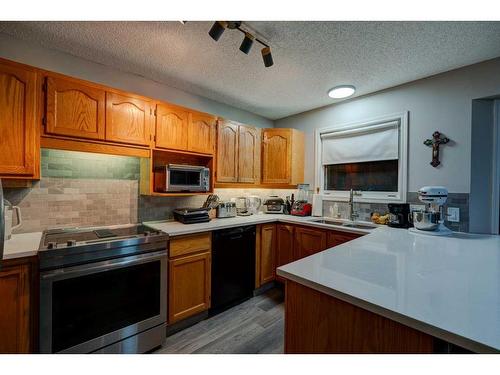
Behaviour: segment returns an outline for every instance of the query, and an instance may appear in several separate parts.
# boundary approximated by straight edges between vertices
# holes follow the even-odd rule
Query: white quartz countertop
[[[37,255],[38,250],[42,236],[42,232],[30,232],[32,233],[13,234],[10,239],[4,242],[4,254],[3,259],[12,259],[32,256]]]
[[[248,216],[239,216],[232,218],[227,218],[213,219],[209,222],[205,223],[189,224],[185,224],[175,221],[167,221],[145,222],[144,224],[158,230],[162,230],[171,237],[176,236],[216,230],[240,226],[277,222],[280,222],[303,225],[332,230],[339,230],[356,233],[367,234],[371,230],[366,230],[341,226],[334,226],[327,224],[318,223],[313,221],[322,219],[318,217],[303,217],[280,214],[257,214]]]
[[[500,236],[456,233],[448,237],[441,237],[412,233],[404,229],[381,227],[374,230],[368,235],[278,268],[277,273],[283,277],[307,286],[452,343],[477,352],[500,352]]]

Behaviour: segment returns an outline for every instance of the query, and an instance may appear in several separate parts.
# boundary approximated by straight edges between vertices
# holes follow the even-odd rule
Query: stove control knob
[[[67,246],[75,246],[76,244],[76,240],[68,240],[67,242]]]
[[[48,242],[47,245],[47,249],[55,249],[57,246],[57,242]]]
[[[151,232],[150,231],[146,231],[142,234],[144,234],[144,236],[150,236],[151,234]]]

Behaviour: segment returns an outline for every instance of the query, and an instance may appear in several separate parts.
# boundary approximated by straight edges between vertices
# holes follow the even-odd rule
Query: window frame
[[[382,116],[366,120],[359,121],[317,129],[315,132],[315,182],[316,188],[318,188],[323,200],[348,201],[349,197],[349,191],[331,190],[324,190],[325,171],[322,162],[322,147],[321,134],[341,131],[367,128],[389,122],[398,120],[399,126],[398,172],[398,192],[381,192],[361,191],[356,197],[356,202],[375,203],[406,203],[407,199],[408,173],[408,111]]]

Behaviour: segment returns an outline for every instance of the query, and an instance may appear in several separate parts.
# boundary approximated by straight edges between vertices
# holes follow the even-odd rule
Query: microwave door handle
[[[58,269],[51,271],[43,272],[40,277],[44,280],[54,278],[60,278],[65,279],[72,276],[76,276],[96,273],[124,267],[136,264],[146,263],[149,262],[167,257],[167,251],[156,252],[156,253],[133,256],[133,259],[126,260],[122,259],[116,259],[95,263],[94,265],[88,264],[72,267],[65,269]]]

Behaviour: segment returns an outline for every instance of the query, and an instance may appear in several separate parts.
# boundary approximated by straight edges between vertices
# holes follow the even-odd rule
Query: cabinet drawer
[[[170,251],[169,256],[171,258],[179,256],[198,252],[203,251],[211,250],[211,232],[206,232],[204,233],[184,236],[170,239]]]

